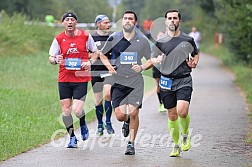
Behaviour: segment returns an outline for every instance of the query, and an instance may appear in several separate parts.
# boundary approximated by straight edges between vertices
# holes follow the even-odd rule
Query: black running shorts
[[[86,96],[87,92],[88,83],[86,82],[73,82],[75,83],[69,82],[59,82],[58,85],[60,100],[67,99],[75,99],[85,101]]]
[[[176,107],[177,103],[177,100],[184,100],[189,102],[190,103],[192,92],[193,91],[191,87],[187,86],[185,87],[183,87],[175,91],[166,90],[164,91],[165,90],[160,90],[160,92],[161,98],[164,104],[164,106],[166,109],[170,109]]]
[[[152,68],[152,74],[153,78],[160,78],[161,76],[160,70],[158,70],[155,66],[153,67]]]
[[[119,107],[119,106],[123,105],[127,104],[126,105],[130,104],[139,108],[143,107],[142,106],[143,94],[143,87],[137,86],[134,88],[130,87],[115,83],[111,88],[111,92],[112,104],[113,108]]]
[[[97,76],[93,77],[92,76],[91,84],[92,82],[92,88],[94,93],[102,92],[103,90],[104,85],[108,84],[112,85],[113,84],[113,80],[112,77],[109,76],[109,77],[102,78]]]

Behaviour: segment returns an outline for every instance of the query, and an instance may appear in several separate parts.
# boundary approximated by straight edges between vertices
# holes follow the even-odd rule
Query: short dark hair
[[[176,12],[178,13],[179,20],[183,19],[182,18],[181,13],[176,9],[169,9],[165,14],[165,18],[167,18],[167,14],[169,13]]]
[[[126,14],[134,14],[135,20],[137,21],[138,20],[137,16],[135,12],[129,10],[129,11],[124,12],[123,15],[124,16]]]

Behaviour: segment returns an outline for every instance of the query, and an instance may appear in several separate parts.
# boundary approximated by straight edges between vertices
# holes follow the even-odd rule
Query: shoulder
[[[64,31],[62,32],[55,36],[57,37],[54,38],[59,39],[64,38],[66,36]]]
[[[90,36],[90,33],[84,30],[80,29],[77,30],[81,32],[81,35],[88,37]]]
[[[91,33],[92,38],[93,37],[96,36],[100,36],[97,32],[96,30],[95,32]]]
[[[144,35],[137,32],[136,33],[136,40],[138,40],[142,43],[149,43],[148,38]]]
[[[183,32],[181,32],[180,38],[181,36],[182,40],[190,42],[194,41],[194,38],[187,34]]]

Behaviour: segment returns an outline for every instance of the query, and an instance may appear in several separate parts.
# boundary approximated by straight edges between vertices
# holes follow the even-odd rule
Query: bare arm
[[[99,52],[99,55],[100,59],[102,62],[106,67],[109,71],[109,73],[116,73],[116,72],[114,68],[111,64],[106,56],[101,52]]]

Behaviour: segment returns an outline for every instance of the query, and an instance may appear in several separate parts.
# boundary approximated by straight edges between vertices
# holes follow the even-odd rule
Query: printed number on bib
[[[123,64],[133,64],[137,63],[137,52],[122,52],[120,55],[120,63]]]
[[[65,64],[65,68],[68,70],[80,70],[81,68],[81,59],[79,58],[66,58]]]
[[[160,88],[168,90],[171,90],[172,84],[172,79],[170,78],[166,78],[168,77],[161,76],[160,79],[159,84]]]

